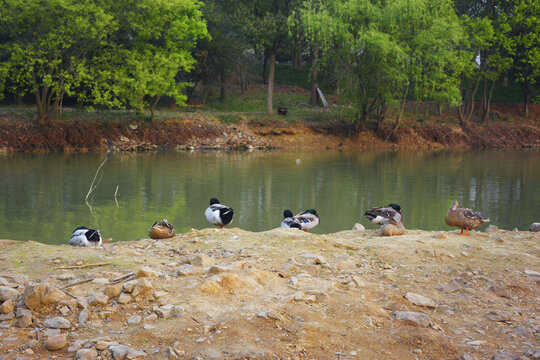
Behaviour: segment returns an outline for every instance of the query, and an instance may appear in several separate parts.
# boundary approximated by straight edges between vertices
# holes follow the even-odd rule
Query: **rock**
[[[442,290],[448,293],[452,293],[457,291],[461,289],[462,287],[462,283],[458,281],[454,280],[451,280]]]
[[[25,285],[28,283],[29,277],[25,275],[13,274],[15,275],[11,275],[12,281],[19,285]]]
[[[171,347],[168,347],[167,352],[166,350],[166,354],[168,358],[169,359],[179,359],[179,357],[175,350]]]
[[[327,262],[327,261],[322,255],[318,255],[320,256],[316,256],[318,257],[316,258],[314,263],[318,265],[326,264]]]
[[[69,320],[62,317],[55,317],[53,318],[47,319],[43,322],[43,326],[48,328],[59,329],[68,329],[72,326]]]
[[[134,288],[137,284],[137,281],[135,280],[133,280],[128,282],[123,285],[123,291],[127,293],[132,293],[132,292]]]
[[[167,295],[168,295],[168,292],[164,291],[156,291],[155,293],[154,291],[154,296],[157,300],[158,299]]]
[[[67,306],[62,306],[59,310],[63,315],[67,315],[70,311],[69,307]]]
[[[189,264],[183,264],[174,269],[179,276],[187,276],[191,275],[195,273],[195,270],[193,266]]]
[[[361,224],[359,223],[355,223],[352,228],[353,231],[365,231],[365,227]]]
[[[43,335],[47,337],[50,336],[57,335],[61,333],[61,330],[59,329],[48,329],[43,332]]]
[[[432,236],[433,238],[442,239],[446,239],[447,237],[445,233],[444,232],[440,232],[438,233],[437,233]]]
[[[115,345],[113,344],[109,344],[109,342],[102,340],[100,340],[96,342],[96,349],[100,351],[107,349],[110,345]],[[117,343],[116,345],[118,345]]]
[[[493,225],[489,225],[485,230],[485,232],[490,233],[494,233],[499,231],[499,228],[497,226]]]
[[[534,351],[534,352],[531,357],[532,357],[532,359],[536,360],[540,359],[540,350],[538,350]]]
[[[0,322],[4,321],[11,320],[15,317],[13,313],[9,313],[7,314],[0,314]]]
[[[467,342],[468,345],[473,346],[477,346],[482,345],[487,343],[487,341],[481,340],[474,340],[476,341],[471,341]]]
[[[4,301],[0,306],[0,314],[5,314],[12,313],[14,310],[15,305],[15,301],[11,299]]]
[[[108,284],[109,282],[110,281],[106,278],[94,278],[92,281],[92,283],[99,284]]]
[[[86,341],[81,340],[77,340],[65,351],[69,353],[77,352],[81,347],[84,343]]]
[[[3,302],[9,300],[13,300],[13,301],[17,300],[18,294],[17,290],[10,287],[4,286],[0,286],[0,302]]]
[[[78,322],[79,326],[85,326],[88,319],[89,314],[87,309],[84,309],[80,311],[78,318]]]
[[[502,351],[494,355],[492,359],[495,360],[517,360],[521,359],[517,356],[509,352],[505,351]]]
[[[205,267],[209,267],[215,264],[215,259],[205,254],[200,254],[196,256],[190,261],[192,265],[196,266]]]
[[[358,276],[353,276],[352,279],[352,283],[353,283],[358,287],[365,287],[366,285],[364,281]]]
[[[151,292],[152,286],[151,282],[145,278],[138,278],[137,283],[133,289],[132,294],[133,297],[135,297],[143,295],[147,295]]]
[[[117,300],[118,303],[123,304],[127,304],[131,302],[132,300],[131,296],[123,292],[119,295],[119,296]]]
[[[540,224],[539,222],[535,222],[530,225],[529,230],[532,232],[539,232],[540,230]]]
[[[147,266],[143,266],[139,271],[136,276],[137,278],[146,277],[159,277],[159,273],[151,268]]]
[[[64,293],[50,285],[44,284],[33,284],[31,285],[27,285],[24,292],[24,303],[29,309],[34,310],[40,309],[45,306],[55,304],[66,297]]]
[[[67,335],[65,334],[59,334],[57,335],[50,336],[46,339],[45,343],[45,347],[49,350],[53,351],[62,349],[66,347],[68,342],[67,341]]]
[[[149,315],[144,318],[144,321],[147,322],[154,321],[158,319],[158,315],[154,313],[153,313]]]
[[[89,297],[88,302],[89,305],[99,306],[103,306],[107,304],[108,300],[108,296],[104,294],[100,293],[94,293]]]
[[[430,317],[422,313],[415,312],[395,311],[392,315],[396,318],[402,321],[407,324],[419,327],[427,327],[430,322]]]
[[[472,356],[465,352],[464,354],[463,352],[463,354],[459,360],[475,360]]]
[[[93,360],[97,358],[97,350],[93,348],[89,348],[91,349],[82,349],[78,350],[75,356],[75,359],[78,360]]]
[[[530,338],[531,336],[531,334],[529,330],[525,327],[521,326],[521,327],[516,328],[513,333],[518,336],[521,336],[526,338]]]
[[[512,312],[508,311],[496,310],[491,310],[485,315],[489,320],[498,322],[511,321],[512,317]]]
[[[173,305],[169,304],[159,307],[156,311],[156,314],[161,318],[166,318],[170,317],[171,314],[173,309]]]
[[[138,315],[134,315],[127,319],[127,324],[130,325],[135,325],[140,323],[142,319],[142,317]]]
[[[146,353],[144,352],[132,349],[124,345],[117,345],[113,346],[109,346],[109,350],[114,360],[134,359],[144,357],[146,356]]]
[[[118,284],[114,284],[116,285],[109,285],[105,288],[104,293],[108,298],[114,298],[118,296],[119,296],[122,291],[122,286]]]
[[[27,309],[18,309],[16,312],[17,321],[16,326],[20,328],[25,328],[30,327],[31,323],[32,325],[33,316],[31,311]]]
[[[406,299],[415,305],[424,307],[435,308],[436,304],[434,300],[418,294],[408,292],[410,293],[406,293],[405,298]]]
[[[232,271],[234,267],[230,266],[220,265],[214,265],[209,269],[208,273],[211,274],[215,274]]]
[[[266,311],[259,312],[257,315],[257,316],[262,318],[269,319],[280,320],[280,319],[279,315],[278,315],[271,310],[264,310]]]
[[[76,276],[72,273],[63,273],[58,276],[57,277],[58,280],[65,281],[74,279]]]
[[[506,287],[498,284],[494,284],[489,287],[489,290],[501,297],[510,298],[511,296]]]

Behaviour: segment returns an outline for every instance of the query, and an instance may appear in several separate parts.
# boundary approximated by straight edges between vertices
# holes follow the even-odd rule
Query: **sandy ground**
[[[355,230],[323,235],[310,234],[293,229],[279,229],[258,233],[233,228],[196,230],[164,240],[143,240],[108,244],[95,248],[76,248],[68,245],[54,246],[30,242],[0,241],[0,281],[18,291],[18,307],[23,307],[24,289],[37,282],[58,288],[76,284],[63,289],[71,295],[53,305],[32,310],[33,324],[24,328],[17,327],[16,318],[0,322],[0,359],[69,359],[82,356],[82,349],[98,349],[90,358],[109,359],[117,355],[111,346],[118,343],[134,350],[132,357],[155,359],[522,359],[540,359],[540,233],[507,231],[481,232],[473,231],[466,237],[450,232],[433,232],[410,230],[403,236],[382,237],[377,230]],[[59,332],[67,334],[67,345],[60,350],[50,351],[44,345],[52,330],[45,327],[44,320],[56,316],[68,319],[71,325]],[[87,305],[88,319],[79,320],[87,299],[113,286],[123,287],[128,303],[120,305],[118,297],[111,296],[104,305]],[[153,288],[146,296],[128,295],[125,285],[144,280]],[[114,285],[104,283],[137,272],[140,279],[127,278]],[[416,301],[410,293],[429,298]],[[404,316],[413,316],[411,321],[399,320]],[[84,266],[106,262],[103,266]]]

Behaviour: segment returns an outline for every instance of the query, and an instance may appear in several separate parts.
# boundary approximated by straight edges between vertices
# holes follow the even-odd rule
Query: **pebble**
[[[204,337],[199,337],[199,338],[195,340],[195,342],[200,343],[205,341],[207,339]]]
[[[94,278],[92,281],[92,283],[99,284],[108,284],[109,282],[110,281],[106,278]]]
[[[264,310],[266,311],[259,312],[257,315],[258,317],[268,319],[280,320],[280,319],[279,315],[278,315],[271,310]]]
[[[103,306],[107,304],[108,300],[109,299],[107,295],[100,293],[93,293],[88,299],[88,304],[90,305],[99,306]]]
[[[407,324],[420,327],[427,327],[430,322],[429,316],[422,313],[415,312],[396,311],[392,315],[396,318],[402,321]]]
[[[145,352],[144,352],[132,349],[124,345],[115,345],[109,347],[109,350],[114,360],[134,359],[147,356]]]
[[[195,269],[192,265],[188,264],[183,264],[174,269],[176,272],[178,276],[187,276],[191,275],[195,273]]]
[[[59,329],[68,329],[72,326],[69,320],[62,317],[55,317],[53,318],[47,319],[43,322],[43,326],[48,328]]]
[[[205,254],[200,254],[191,259],[190,261],[192,265],[196,266],[205,267],[209,267],[215,264],[215,259]]]
[[[492,359],[495,360],[518,360],[521,359],[517,356],[507,351],[501,351],[494,355]]]
[[[137,284],[137,280],[131,280],[133,281],[126,282],[123,286],[123,291],[127,293],[132,293],[132,292],[134,288]]]
[[[78,318],[78,324],[81,326],[85,326],[88,319],[89,314],[87,309],[84,309],[80,311]]]
[[[115,285],[109,285],[105,288],[104,293],[108,298],[114,298],[118,296],[119,296],[122,291],[122,286],[118,284],[113,284]]]
[[[408,292],[404,297],[413,304],[419,306],[433,308],[437,307],[435,301],[427,297],[414,293]]]
[[[512,312],[508,311],[496,310],[491,310],[485,315],[489,320],[497,322],[511,321],[512,319]]]
[[[531,357],[532,357],[532,359],[536,360],[540,359],[540,350],[538,350],[534,351],[534,352]]]
[[[73,273],[62,273],[64,274],[60,274],[57,278],[58,280],[65,281],[73,279],[76,277]]]
[[[75,359],[78,360],[93,360],[97,358],[97,350],[93,348],[89,348],[91,349],[82,349],[78,350],[75,356]]]
[[[66,297],[64,293],[57,289],[52,286],[45,284],[34,284],[30,285],[27,285],[24,292],[24,304],[30,309],[35,310],[40,309],[45,306],[55,304]]]
[[[127,324],[130,325],[134,325],[138,324],[142,321],[142,317],[138,315],[134,315],[129,318],[128,317]]]
[[[467,342],[468,345],[473,346],[477,346],[482,345],[487,343],[487,341],[481,340],[474,340],[476,341],[471,341]]]
[[[149,294],[152,288],[152,285],[150,281],[145,278],[139,278],[132,292],[132,296],[135,297]]]
[[[121,304],[127,304],[131,302],[132,301],[132,297],[129,295],[123,292],[122,292],[117,299],[117,302]]]
[[[361,224],[359,223],[355,223],[352,228],[353,231],[365,231],[365,227]]]
[[[57,335],[49,336],[45,342],[45,347],[49,350],[53,351],[62,349],[66,347],[67,345],[67,335],[65,334],[59,334]]]
[[[327,261],[322,255],[318,255],[320,256],[317,256],[315,260],[315,264],[319,265],[326,264],[327,262]]]
[[[17,300],[18,294],[17,290],[10,287],[4,286],[0,286],[0,302],[3,302],[9,300]]]
[[[61,330],[59,329],[48,329],[43,332],[44,337],[45,336],[51,336],[60,334]]]
[[[151,268],[147,266],[143,266],[139,271],[136,276],[137,278],[146,277],[158,277],[159,275],[159,273]]]
[[[5,301],[0,305],[0,314],[5,314],[12,313],[14,310],[15,304],[15,300],[10,299]]]
[[[530,225],[529,230],[532,232],[540,232],[540,224],[539,222],[535,222]]]
[[[499,231],[499,228],[497,226],[493,225],[489,225],[485,230],[485,232],[490,233],[494,233]]]

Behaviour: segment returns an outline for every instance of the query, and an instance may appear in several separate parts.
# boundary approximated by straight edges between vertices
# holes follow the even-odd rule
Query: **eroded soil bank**
[[[348,149],[393,148],[425,149],[430,148],[536,148],[540,147],[540,128],[536,122],[530,121],[507,122],[503,121],[491,121],[485,124],[471,124],[463,128],[455,124],[447,124],[434,121],[423,123],[408,123],[393,132],[389,124],[379,135],[369,127],[356,129],[350,124],[339,121],[329,122],[289,122],[279,119],[272,121],[244,121],[234,124],[223,124],[216,120],[196,115],[180,120],[161,121],[154,124],[143,122],[56,121],[49,126],[41,126],[31,120],[17,121],[10,119],[0,119],[0,150],[5,152],[96,151],[111,150],[134,151],[202,149],[230,149],[247,150],[257,148],[308,149]]]
[[[77,248],[66,245],[54,246],[30,242],[0,241],[0,294],[2,298],[0,321],[0,358],[11,359],[109,359],[138,358],[161,359],[539,359],[540,352],[540,233],[497,230],[488,233],[473,231],[466,237],[450,232],[433,232],[410,230],[403,236],[381,237],[379,230],[355,230],[323,235],[310,234],[291,229],[277,229],[256,234],[233,228],[195,230],[161,241],[146,239],[130,242],[106,244],[97,248]]]

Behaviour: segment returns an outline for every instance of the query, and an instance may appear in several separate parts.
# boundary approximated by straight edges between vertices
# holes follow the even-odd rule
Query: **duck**
[[[448,211],[445,217],[445,221],[447,225],[461,228],[461,231],[459,235],[467,236],[469,230],[475,229],[481,226],[485,222],[491,221],[483,214],[474,210],[467,208],[458,208],[458,201],[454,200],[451,207]],[[462,232],[466,229],[465,233]]]
[[[163,220],[155,222],[152,226],[150,230],[148,232],[149,236],[153,239],[161,239],[170,238],[174,236],[175,234],[175,230],[172,224],[169,223],[168,220],[164,219]]]
[[[99,230],[93,229],[89,229],[85,226],[79,226],[74,230],[72,235],[68,243],[73,246],[97,246],[102,245],[103,241]]]
[[[390,218],[382,225],[381,229],[384,236],[389,236],[402,235],[405,233],[405,229],[403,225],[403,224],[394,217],[391,218]]]
[[[218,226],[221,228],[231,223],[233,219],[234,211],[232,208],[221,204],[217,198],[211,198],[210,201],[210,205],[205,211],[205,215],[208,221],[212,224]]]
[[[310,230],[316,226],[320,223],[320,219],[315,209],[309,209],[305,211],[298,214],[294,216],[294,220],[295,219],[300,222],[302,230],[306,231]]]
[[[402,216],[400,204],[392,203],[387,206],[373,208],[365,212],[364,216],[368,219],[373,223],[377,224],[382,225],[386,224],[390,218],[394,218],[398,223],[402,223]]]
[[[291,210],[285,210],[283,213],[283,219],[281,223],[281,227],[286,228],[296,228],[301,230],[302,229],[302,225],[299,220],[294,217]]]

